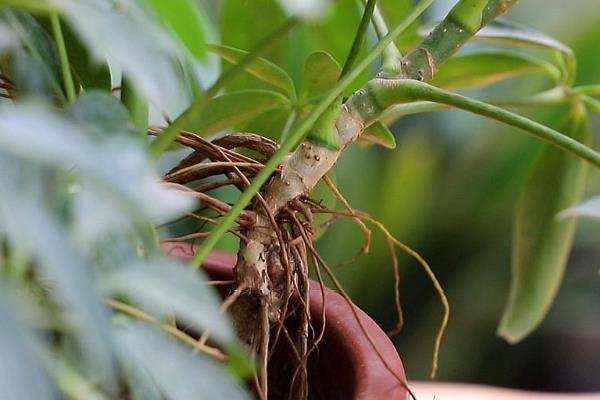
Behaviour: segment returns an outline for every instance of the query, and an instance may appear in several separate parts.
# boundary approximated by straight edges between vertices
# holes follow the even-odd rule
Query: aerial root
[[[322,209],[313,211],[316,213],[322,213],[338,215],[361,219],[374,225],[382,232],[388,241],[416,260],[421,266],[429,278],[438,294],[444,310],[444,313],[436,336],[432,362],[431,378],[434,379],[438,366],[439,353],[442,340],[448,324],[450,313],[450,306],[445,292],[430,266],[423,258],[423,257],[411,248],[393,236],[385,226],[377,220],[363,213],[350,212]]]

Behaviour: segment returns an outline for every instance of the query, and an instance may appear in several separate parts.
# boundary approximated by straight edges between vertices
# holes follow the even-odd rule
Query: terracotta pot
[[[375,400],[379,399],[396,400],[406,400],[407,393],[391,372],[388,371],[361,330],[347,302],[338,293],[326,288],[325,297],[326,332],[317,352],[318,356],[312,357],[309,361],[311,392],[315,399],[332,400]],[[389,366],[404,379],[404,371],[402,363],[394,346],[387,336],[371,318],[361,310],[356,307],[360,320]],[[232,280],[232,271],[236,261],[236,255],[215,251],[207,258],[203,267],[213,280]],[[317,331],[322,323],[320,318],[322,299],[318,283],[311,281],[310,290],[310,306],[313,325]],[[194,253],[194,246],[184,243],[166,243],[163,248],[168,254],[183,260],[189,260]]]

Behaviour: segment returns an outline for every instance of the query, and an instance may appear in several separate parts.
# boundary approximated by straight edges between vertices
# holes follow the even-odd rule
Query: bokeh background
[[[399,145],[396,150],[355,146],[347,152],[338,164],[335,173],[340,188],[355,208],[368,213],[386,224],[393,234],[423,255],[435,271],[449,297],[453,313],[442,348],[438,380],[483,383],[518,388],[559,391],[600,391],[600,221],[581,220],[565,280],[551,312],[537,331],[518,345],[509,345],[494,334],[508,295],[512,220],[518,192],[542,146],[539,142],[504,126],[455,111],[403,117],[392,126]],[[530,26],[558,39],[574,49],[579,61],[577,84],[600,83],[600,5],[597,0],[524,0],[506,17]],[[417,263],[401,254],[402,283],[401,294],[406,326],[394,341],[404,360],[409,378],[423,380],[429,377],[434,339],[442,314],[442,308],[430,282]],[[348,51],[360,16],[358,9],[348,5],[351,1],[338,0],[325,18],[293,32],[288,40],[266,57],[284,67],[298,83],[304,58],[314,49],[327,50],[341,63]],[[360,258],[351,264],[337,267],[336,272],[355,301],[384,327],[392,328],[396,321],[391,260],[383,237],[375,232],[371,254]],[[284,15],[271,14],[265,19],[264,11],[274,3],[269,0],[241,0],[206,3],[214,18],[220,20],[221,31],[213,30],[213,39],[241,48],[248,48],[280,22]],[[362,232],[351,220],[339,220],[316,244],[332,266],[350,260],[363,243]],[[498,96],[512,98],[548,88],[549,82],[533,74],[468,93],[481,97]],[[557,127],[567,114],[563,107],[519,109],[532,118]],[[440,0],[424,20],[433,21],[443,16],[455,2]],[[588,196],[600,194],[600,174],[591,172]],[[412,45],[418,38],[407,36],[400,41],[403,48]],[[227,15],[236,15],[232,7],[245,8],[236,20],[227,20]],[[235,242],[223,241],[219,247],[236,251]],[[600,131],[600,119],[592,117],[596,139]],[[248,81],[237,81],[237,88],[258,85]],[[382,6],[394,10],[394,1],[381,0]]]

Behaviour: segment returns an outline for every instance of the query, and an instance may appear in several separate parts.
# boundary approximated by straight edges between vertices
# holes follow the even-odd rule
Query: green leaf
[[[555,217],[560,211],[577,203],[581,200],[585,186],[586,166],[584,162],[560,150],[547,146],[536,163],[522,190],[517,205],[513,236],[511,285],[508,303],[504,311],[498,330],[499,335],[512,343],[520,341],[539,325],[551,307],[563,277],[576,225],[576,219],[559,220]],[[583,143],[590,143],[591,137],[584,108],[579,105],[572,112],[562,131],[574,139]]]
[[[282,105],[288,105],[289,101],[286,97],[277,92],[265,90],[246,90],[228,93],[213,99],[191,124],[185,128],[205,137],[224,129],[249,120],[254,117],[266,111]]]
[[[206,53],[205,38],[203,27],[206,18],[197,2],[190,0],[171,0],[167,1],[161,0],[145,0],[153,9],[160,20],[172,30],[193,56],[198,59],[203,59]]]
[[[448,60],[435,76],[432,83],[436,86],[449,89],[462,88],[469,88],[489,85],[504,79],[523,74],[535,72],[543,72],[556,82],[560,81],[561,73],[559,69],[551,63],[513,51],[503,50],[481,50],[458,55]]]
[[[39,356],[40,342],[33,331],[19,318],[19,308],[3,296],[7,293],[7,289],[3,284],[0,288],[0,318],[2,322],[0,326],[0,352],[3,360],[0,364],[0,373],[3,378],[0,381],[0,393],[15,399],[53,399],[58,398],[55,388]]]
[[[222,343],[235,343],[235,337],[227,316],[219,311],[221,302],[215,290],[202,280],[202,273],[186,266],[167,259],[158,259],[152,261],[138,262],[115,271],[106,278],[105,285],[108,295],[124,295],[140,304],[143,309],[166,319],[171,312],[198,331],[210,330],[212,338]]]
[[[503,20],[495,20],[479,31],[475,37],[476,40],[481,40],[527,47],[535,47],[553,51],[561,55],[559,62],[562,69],[563,81],[572,85],[576,71],[576,61],[573,51],[567,46],[561,42],[553,38],[528,27],[514,22]]]
[[[367,128],[361,136],[359,140],[361,143],[372,144],[377,144],[387,148],[392,149],[396,148],[396,142],[394,134],[390,130],[387,125],[386,125],[380,121],[376,121]]]
[[[262,39],[272,32],[285,21],[286,15],[277,0],[254,0],[250,1],[230,0],[223,0],[220,15],[220,35],[222,44],[240,49],[251,49]],[[264,57],[277,65],[284,66],[288,52],[287,46],[280,45],[269,51]],[[228,91],[241,90],[252,88],[257,88],[254,78],[242,75],[238,77],[226,87]]]
[[[174,400],[209,399],[246,400],[250,398],[243,387],[231,378],[224,366],[202,354],[195,354],[183,345],[144,325],[136,323],[114,329],[114,338],[120,351],[119,355],[128,369],[134,369],[144,374],[148,374],[152,381],[166,398]]]
[[[154,105],[161,111],[167,111],[174,104],[178,104],[186,91],[183,82],[181,70],[178,60],[183,52],[178,42],[134,2],[116,3],[99,0],[51,0],[61,10],[64,17],[85,44],[94,57],[103,60],[108,59],[113,63],[122,67],[123,73],[149,102]]]
[[[95,134],[99,138],[115,135],[121,135],[124,133],[133,136],[137,135],[136,130],[124,105],[117,98],[105,91],[92,90],[83,94],[78,98],[77,102],[67,109],[67,115],[73,119],[79,126],[84,127],[92,134]]]
[[[311,98],[324,95],[332,88],[333,88],[338,80],[342,70],[338,63],[329,53],[322,51],[316,51],[309,55],[305,62],[304,68],[302,88],[302,98]]]
[[[248,73],[261,80],[286,91],[291,98],[295,98],[295,87],[289,75],[281,68],[267,60],[259,57],[253,62],[248,65],[245,69]],[[227,61],[233,64],[237,64],[249,52],[228,46],[218,45],[209,45],[208,50],[217,54]]]

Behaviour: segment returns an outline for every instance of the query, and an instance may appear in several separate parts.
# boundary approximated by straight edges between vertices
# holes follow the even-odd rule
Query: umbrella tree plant
[[[520,25],[496,19],[518,3],[514,0],[461,0],[432,29],[418,28],[418,18],[435,1],[398,1],[397,10],[389,2],[339,3],[332,5],[339,12],[360,10],[361,20],[349,28],[348,52],[338,59],[318,48],[306,57],[301,86],[283,68],[266,59],[298,30],[319,29],[296,14],[286,17],[279,3],[268,1],[240,5],[231,0],[222,5],[222,23],[240,23],[235,16],[267,13],[283,16],[281,25],[244,49],[227,46],[227,26],[223,30],[224,44],[205,45],[207,15],[193,2],[78,0],[4,0],[1,30],[9,35],[1,68],[4,123],[0,122],[4,157],[35,166],[50,166],[57,171],[54,207],[45,206],[38,222],[51,218],[47,236],[72,239],[53,249],[92,243],[96,253],[112,254],[99,239],[115,226],[146,262],[156,266],[156,230],[150,227],[156,212],[185,211],[185,204],[157,201],[168,196],[200,201],[195,211],[186,214],[213,227],[207,231],[194,232],[170,241],[205,237],[191,264],[197,268],[225,233],[240,238],[234,288],[225,302],[239,340],[249,344],[257,364],[255,389],[261,399],[269,396],[267,367],[273,346],[281,337],[293,344],[294,373],[289,390],[293,398],[308,398],[306,363],[323,333],[311,330],[307,301],[310,266],[322,285],[324,273],[347,298],[327,263],[312,246],[317,234],[334,219],[347,216],[359,224],[367,236],[362,252],[369,251],[370,225],[382,231],[393,249],[398,247],[417,258],[432,279],[446,310],[435,346],[433,368],[435,372],[441,339],[449,314],[448,301],[424,259],[390,234],[382,223],[352,208],[329,175],[346,149],[357,141],[395,147],[394,137],[386,125],[405,115],[455,108],[496,120],[548,143],[524,187],[515,219],[512,287],[498,334],[515,343],[536,328],[550,307],[564,269],[575,226],[575,219],[555,220],[555,214],[579,201],[585,184],[586,163],[600,167],[600,155],[590,147],[586,110],[598,111],[597,86],[574,87],[575,58],[571,50],[558,41]],[[160,316],[174,312],[177,318],[191,319],[203,333],[199,349],[221,358],[221,351],[204,346],[207,337],[231,349],[230,359],[237,360],[239,352],[222,318],[205,309],[210,302],[194,297],[194,279],[179,268],[137,267],[138,260],[99,280],[110,296],[106,303],[118,313],[156,323],[158,319],[129,304],[145,303]],[[41,204],[26,206],[7,196],[0,221],[5,247],[6,271],[16,275],[38,265],[52,268],[54,259],[30,242],[35,235],[18,235],[9,208],[34,216]],[[553,86],[541,93],[484,101],[458,94],[453,90],[483,86],[524,73],[544,74]],[[113,334],[111,328],[104,341],[129,344],[140,351],[120,363],[129,380],[123,387],[137,397],[140,388],[160,396],[137,366],[151,363],[140,344],[161,340],[128,325],[128,329]],[[507,109],[513,106],[568,104],[571,112],[559,132]],[[163,176],[163,185],[156,188],[144,154],[156,159],[182,145],[193,150]],[[201,386],[179,385],[178,379],[159,378],[159,369],[149,371],[164,396],[182,399]],[[199,65],[209,51],[231,64],[208,86]],[[89,378],[69,369],[57,377],[61,391],[96,389]],[[65,349],[41,352],[43,361],[73,367],[75,358]],[[325,204],[312,194],[319,183],[336,197],[343,210]],[[182,369],[193,363],[182,351],[162,343],[161,347]],[[118,375],[108,374],[96,395],[116,394]],[[213,193],[216,189],[234,187],[240,192],[232,205]],[[174,322],[162,328],[186,343],[194,342]],[[148,126],[148,107],[163,114],[167,123]],[[131,148],[111,142],[115,131],[138,143]],[[288,332],[284,322],[292,312],[300,316],[298,329]],[[182,93],[188,94],[188,104],[171,114]],[[108,192],[112,201],[95,204],[102,196],[86,188]],[[78,301],[76,292],[61,300],[67,305]],[[39,277],[24,275],[17,282],[39,282]],[[62,275],[62,290],[69,295],[69,279]],[[486,43],[460,52],[469,41]],[[45,99],[45,105],[30,105],[32,97]],[[34,131],[43,132],[44,142],[29,136]],[[380,68],[371,76],[368,69],[379,60]],[[291,10],[304,3],[283,1]],[[210,136],[230,128],[234,129],[211,140]],[[423,30],[426,36],[421,41],[413,39]],[[96,313],[105,312],[95,298]],[[90,223],[86,218],[93,213],[100,215]],[[245,396],[238,389],[227,396]],[[123,161],[111,166],[110,157]],[[68,338],[68,328],[58,332]],[[80,184],[86,191],[71,189]],[[13,193],[26,193],[16,186]]]

